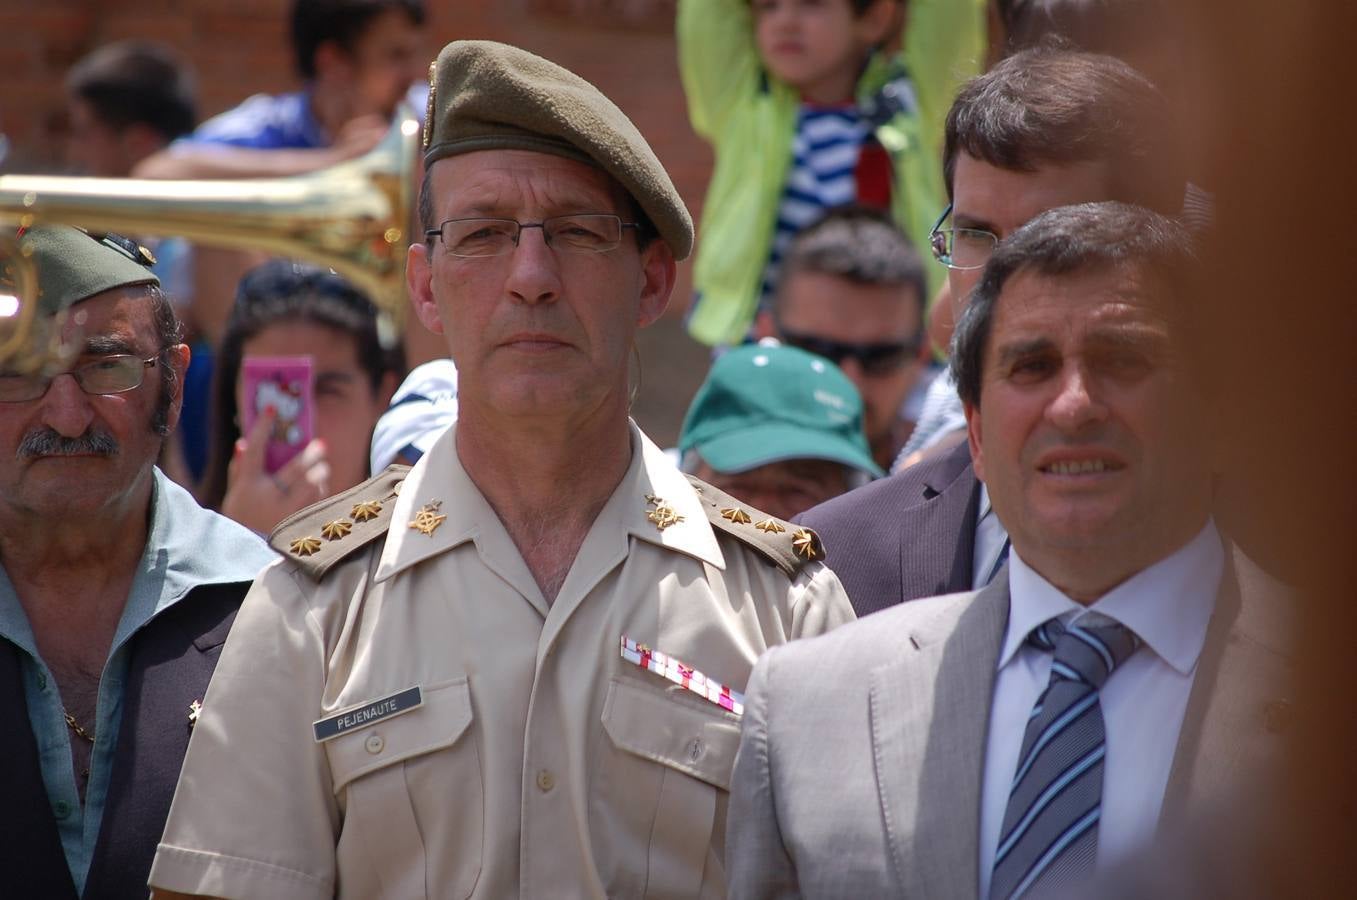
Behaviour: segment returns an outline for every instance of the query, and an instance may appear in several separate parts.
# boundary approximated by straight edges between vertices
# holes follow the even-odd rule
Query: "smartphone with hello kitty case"
[[[259,416],[271,406],[277,414],[265,450],[265,469],[273,474],[304,449],[314,435],[313,418],[314,394],[313,359],[309,356],[286,357],[244,357],[241,368],[242,401],[241,416],[242,434],[248,434]]]

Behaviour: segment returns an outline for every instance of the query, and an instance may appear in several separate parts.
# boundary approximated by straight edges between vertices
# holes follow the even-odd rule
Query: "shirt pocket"
[[[479,752],[472,732],[473,716],[468,680],[463,678],[422,688],[422,706],[326,741],[334,792],[344,813],[337,849],[338,888],[341,896],[469,898],[480,874],[483,836],[483,787]]]
[[[715,832],[723,840],[726,798],[739,739],[738,720],[718,707],[704,708],[702,701],[615,677],[610,683],[601,721],[612,751],[603,755],[602,768],[596,774],[599,815],[605,820],[603,837],[613,849],[615,858],[605,871],[609,896],[694,897],[701,893]]]

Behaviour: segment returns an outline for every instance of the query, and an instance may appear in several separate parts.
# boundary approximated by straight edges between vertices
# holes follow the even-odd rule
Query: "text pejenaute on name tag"
[[[422,692],[418,685],[383,698],[377,699],[314,722],[313,726],[316,742],[323,742],[339,736],[345,733],[412,710],[422,705]]]

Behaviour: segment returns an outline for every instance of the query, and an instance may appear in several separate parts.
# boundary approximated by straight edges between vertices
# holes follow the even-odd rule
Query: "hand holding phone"
[[[259,416],[267,410],[272,410],[273,422],[268,434],[264,455],[264,469],[270,474],[275,473],[301,452],[314,436],[313,414],[314,400],[313,360],[310,356],[291,357],[247,357],[242,361],[241,373],[242,395],[241,422],[243,434],[250,434]]]

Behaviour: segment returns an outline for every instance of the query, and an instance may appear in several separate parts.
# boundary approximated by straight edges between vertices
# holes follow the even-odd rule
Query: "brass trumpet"
[[[419,122],[402,112],[378,146],[363,156],[308,175],[271,179],[215,180],[164,180],[15,175],[0,175],[0,221],[27,225],[37,221],[76,225],[93,231],[112,231],[140,236],[177,237],[216,247],[257,250],[328,266],[370,294],[393,333],[403,321],[406,308],[404,274]],[[19,363],[34,326],[36,280],[24,259],[11,244],[0,244],[0,262],[8,271],[7,286],[0,290],[0,366]]]

